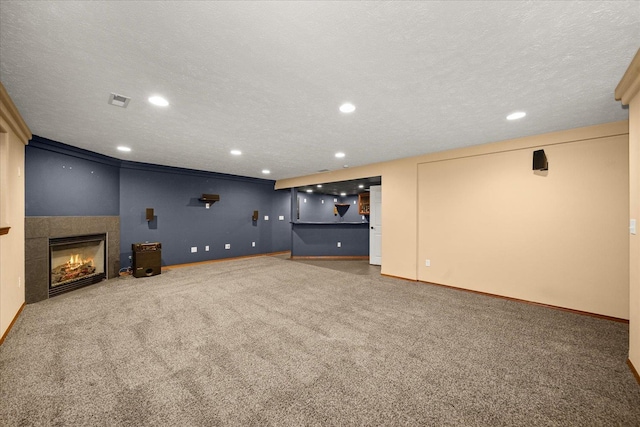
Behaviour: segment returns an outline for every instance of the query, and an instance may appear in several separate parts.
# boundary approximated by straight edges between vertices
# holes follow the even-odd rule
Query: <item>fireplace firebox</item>
[[[49,264],[50,268],[49,281],[49,297],[100,282],[107,278],[106,271],[107,260],[106,253],[106,234],[77,236],[49,239]]]

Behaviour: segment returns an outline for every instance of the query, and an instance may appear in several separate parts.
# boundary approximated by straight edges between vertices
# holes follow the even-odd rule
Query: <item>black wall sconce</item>
[[[544,171],[548,170],[548,162],[544,150],[537,150],[533,152],[533,170],[537,170]]]

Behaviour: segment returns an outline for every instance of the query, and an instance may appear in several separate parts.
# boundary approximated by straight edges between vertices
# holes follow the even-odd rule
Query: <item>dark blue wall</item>
[[[143,242],[162,242],[162,264],[168,265],[289,250],[288,238],[290,233],[289,214],[289,191],[275,192],[273,181],[239,177],[144,164],[123,163],[120,176],[121,214],[121,266],[128,266],[132,243]],[[220,201],[211,204],[209,210],[199,199],[203,193],[220,195]],[[155,218],[148,223],[145,218],[146,208],[153,208]],[[252,216],[254,210],[259,210],[259,219],[254,222]],[[191,253],[191,247],[197,247],[197,253]],[[225,244],[231,244],[231,249],[225,249]],[[205,246],[209,246],[209,251],[205,251]]]
[[[368,216],[364,217],[358,214],[358,196],[349,196],[343,197],[301,192],[297,194],[299,206],[299,217],[298,221],[303,222],[368,222]],[[348,204],[349,207],[343,217],[339,215],[334,215],[334,209],[335,203]]]
[[[120,266],[130,267],[131,243],[161,241],[163,265],[169,265],[290,250],[291,244],[291,195],[288,190],[274,191],[274,181],[122,161],[35,136],[26,149],[25,183],[26,216],[120,216]],[[204,193],[220,195],[220,200],[207,209],[198,199]],[[148,223],[145,218],[146,208],[154,208],[154,219]],[[254,210],[259,210],[259,220],[254,222],[251,218]],[[190,247],[198,247],[197,253],[190,253]],[[231,250],[224,249],[226,243],[231,244]],[[207,244],[210,251],[204,251]]]
[[[72,147],[39,137],[34,135],[25,150],[25,208],[26,216],[117,216],[119,212],[119,162],[115,159]]]
[[[330,224],[293,224],[291,256],[369,256],[369,227],[367,223],[361,224],[346,223]],[[341,242],[341,247],[337,247],[337,242]]]

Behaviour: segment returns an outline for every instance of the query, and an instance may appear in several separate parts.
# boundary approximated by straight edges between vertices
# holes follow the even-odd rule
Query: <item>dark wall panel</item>
[[[298,193],[298,201],[300,217],[297,221],[306,222],[366,222],[368,217],[363,220],[362,216],[358,214],[357,196],[350,196],[342,197],[327,195],[308,193]],[[336,203],[350,205],[343,217],[334,214],[334,207]]]
[[[225,176],[218,174],[152,166],[146,167],[135,164],[124,164],[121,169],[120,181],[121,209],[121,263],[122,267],[130,265],[131,244],[139,242],[162,242],[162,265],[170,265],[272,252],[289,249],[291,243],[279,236],[290,233],[290,225],[288,220],[289,196],[288,192],[274,192],[273,181]],[[203,193],[218,194],[221,200],[213,203],[208,210],[198,199]],[[147,222],[145,214],[147,208],[154,208],[154,220]],[[259,210],[259,217],[257,221],[252,220],[253,210]],[[191,247],[197,247],[197,252],[191,253]],[[280,215],[286,217],[281,221],[277,220]],[[230,244],[230,249],[225,249],[225,244]],[[274,233],[279,238],[274,240]]]
[[[35,135],[25,149],[25,208],[26,216],[114,216],[119,214],[119,163],[111,158],[91,153],[39,137]]]
[[[368,224],[294,224],[292,236],[292,256],[369,256],[369,229]],[[336,246],[339,241],[341,243],[341,247]]]

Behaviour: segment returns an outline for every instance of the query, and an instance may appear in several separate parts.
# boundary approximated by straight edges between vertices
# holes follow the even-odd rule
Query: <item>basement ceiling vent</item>
[[[112,105],[122,107],[122,108],[126,108],[130,102],[130,98],[122,95],[114,94],[116,93],[111,93],[109,97],[108,103]]]

